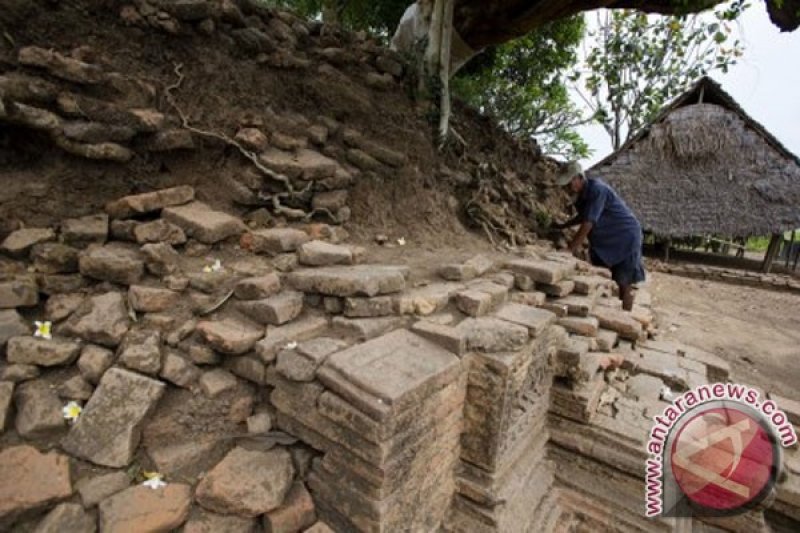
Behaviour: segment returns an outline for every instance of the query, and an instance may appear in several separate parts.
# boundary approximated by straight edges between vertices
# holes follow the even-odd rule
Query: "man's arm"
[[[582,223],[577,234],[573,238],[569,245],[570,252],[576,252],[580,246],[581,246],[593,227],[593,222],[587,221]]]

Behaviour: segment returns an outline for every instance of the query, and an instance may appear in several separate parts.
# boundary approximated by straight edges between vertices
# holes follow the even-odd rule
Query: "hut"
[[[637,215],[646,231],[667,242],[667,251],[673,239],[707,235],[722,235],[732,239],[758,235],[772,235],[762,268],[768,272],[779,249],[783,233],[800,227],[800,160],[761,125],[751,118],[719,84],[704,76],[661,111],[654,120],[634,135],[619,149],[592,167],[589,174],[600,176],[614,187]]]

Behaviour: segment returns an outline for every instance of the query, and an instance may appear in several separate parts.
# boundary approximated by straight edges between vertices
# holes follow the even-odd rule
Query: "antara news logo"
[[[647,446],[649,456],[646,467],[646,513],[648,517],[726,516],[741,513],[758,506],[771,494],[779,477],[782,463],[782,448],[797,443],[797,433],[785,414],[772,400],[762,400],[758,391],[747,386],[729,383],[716,383],[697,387],[679,396],[654,419]]]

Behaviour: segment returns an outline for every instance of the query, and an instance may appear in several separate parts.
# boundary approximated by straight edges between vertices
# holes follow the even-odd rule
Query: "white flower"
[[[163,479],[163,475],[157,472],[144,472],[143,474],[146,479],[142,484],[142,485],[150,488],[155,490],[166,486],[167,484]]]
[[[46,339],[52,339],[52,331],[51,333],[52,326],[52,322],[48,321],[35,321],[36,330],[34,333],[34,337],[38,337]]]
[[[206,266],[205,266],[203,270],[205,273],[218,272],[222,270],[223,268],[220,260],[216,259],[212,265]]]
[[[78,403],[74,401],[70,401],[62,408],[63,417],[71,423],[75,423],[81,415],[82,411],[82,407]]]
[[[675,396],[673,392],[667,385],[663,386],[660,392],[660,399],[664,401],[669,402],[673,401],[675,398]]]
[[[296,348],[297,348],[298,344],[296,341],[292,341],[288,343],[287,343],[285,347],[288,350],[292,350]]]
[[[406,244],[406,240],[404,237],[400,237],[402,238],[397,239],[397,244],[400,246],[405,246]]]

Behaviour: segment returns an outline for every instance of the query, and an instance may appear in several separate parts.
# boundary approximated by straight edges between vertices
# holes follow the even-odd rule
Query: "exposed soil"
[[[177,103],[192,125],[232,137],[240,127],[256,124],[267,132],[283,129],[273,117],[292,117],[310,125],[329,118],[407,156],[409,163],[401,168],[360,173],[351,191],[349,231],[358,239],[368,239],[376,232],[391,233],[398,227],[409,237],[434,245],[470,241],[470,232],[487,233],[483,227],[469,224],[472,215],[491,208],[504,227],[487,228],[499,240],[523,241],[538,229],[536,214],[558,212],[566,199],[548,183],[554,162],[543,158],[535,142],[520,142],[503,133],[493,122],[456,103],[452,124],[467,143],[458,143],[440,152],[436,147],[430,106],[411,98],[408,86],[414,81],[402,79],[379,91],[365,83],[366,74],[375,70],[368,64],[381,50],[377,44],[350,34],[321,33],[311,25],[311,34],[291,51],[309,62],[303,68],[276,68],[265,64],[263,57],[245,53],[230,35],[235,28],[221,24],[208,36],[189,25],[177,36],[152,28],[127,25],[119,15],[122,1],[83,0],[55,3],[43,1],[16,2],[0,19],[0,28],[8,37],[0,40],[0,73],[32,73],[59,84],[61,88],[128,108],[153,106],[177,125],[177,113],[167,100],[166,89],[178,81],[176,65],[182,65],[183,82],[175,93]],[[45,135],[0,123],[0,238],[14,227],[48,225],[67,217],[96,212],[105,202],[128,193],[179,184],[193,184],[201,200],[244,215],[245,207],[235,205],[225,179],[236,179],[253,167],[234,149],[200,138],[194,151],[154,153],[132,147],[137,155],[128,163],[96,162],[69,155],[57,149]],[[69,84],[17,64],[18,50],[33,44],[101,66],[105,72],[118,72],[131,84],[152,88],[152,99],[138,102],[110,87]],[[345,148],[337,138],[326,146],[326,154],[343,162]],[[343,58],[329,62],[318,51],[332,48],[344,50]],[[260,25],[258,17],[249,16],[248,24]],[[481,209],[470,200],[481,197]]]
[[[660,326],[667,336],[716,354],[731,363],[732,379],[753,385],[765,391],[800,400],[800,310],[800,295],[653,273],[649,284],[654,306],[658,313]]]

